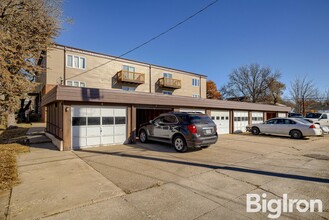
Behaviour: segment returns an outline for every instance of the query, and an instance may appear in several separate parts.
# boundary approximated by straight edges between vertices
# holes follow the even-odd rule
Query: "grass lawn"
[[[29,152],[29,147],[17,143],[5,144],[9,142],[8,141],[12,142],[16,140],[20,140],[24,138],[29,127],[25,126],[23,127],[19,127],[15,129],[9,130],[5,130],[2,128],[0,128],[0,191],[6,190],[11,188],[11,187],[19,182],[18,178],[17,167],[17,154],[22,153]]]

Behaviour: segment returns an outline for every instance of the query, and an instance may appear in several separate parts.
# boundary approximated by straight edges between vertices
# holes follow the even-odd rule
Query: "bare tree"
[[[290,95],[295,105],[295,111],[304,115],[305,115],[308,104],[312,101],[316,100],[318,96],[318,91],[314,84],[311,80],[307,79],[307,76],[302,77],[304,78],[297,77],[291,82]]]
[[[34,87],[32,84],[34,78],[41,70],[40,66],[36,64],[44,55],[41,51],[46,51],[48,47],[52,45],[52,40],[59,33],[61,16],[62,13],[60,0],[0,0],[0,70],[1,74],[0,79],[0,94],[2,98],[0,100],[1,110],[9,113],[9,119],[13,119],[13,114],[18,108],[20,98]],[[8,125],[13,124],[14,120],[9,120]]]
[[[278,80],[282,75],[277,71],[273,72],[270,67],[262,67],[258,64],[252,64],[248,66],[242,66],[234,70],[229,76],[229,82],[221,88],[222,94],[227,98],[232,98],[245,97],[243,99],[254,103],[259,102],[266,102],[271,96],[276,100],[272,102],[277,102],[278,98],[282,93],[285,88],[284,84],[279,82]],[[283,85],[278,87],[276,92],[274,86],[277,82]]]

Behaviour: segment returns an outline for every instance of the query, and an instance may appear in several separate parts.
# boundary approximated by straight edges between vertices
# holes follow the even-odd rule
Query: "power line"
[[[144,46],[162,36],[166,34],[184,23],[201,13],[219,1],[220,0],[215,0],[190,16],[164,31],[148,40],[141,44],[135,47],[120,55],[115,57],[115,58],[108,61],[102,64],[91,69],[74,76],[70,77],[65,80],[70,79],[79,76],[88,72],[95,69],[105,65],[120,58]]]

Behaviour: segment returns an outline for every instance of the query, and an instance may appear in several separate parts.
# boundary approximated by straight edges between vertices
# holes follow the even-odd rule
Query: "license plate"
[[[211,134],[212,132],[212,130],[210,129],[206,129],[205,132],[205,134]]]

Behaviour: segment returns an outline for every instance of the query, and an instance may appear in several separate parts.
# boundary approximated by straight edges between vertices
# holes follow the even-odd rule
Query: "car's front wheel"
[[[261,132],[260,131],[259,128],[255,127],[252,127],[252,134],[257,135]]]
[[[179,135],[177,135],[173,140],[173,145],[176,151],[179,152],[185,152],[187,149],[187,145],[183,137]]]
[[[147,142],[147,135],[145,130],[141,130],[139,135],[139,139],[141,143],[143,143]]]

